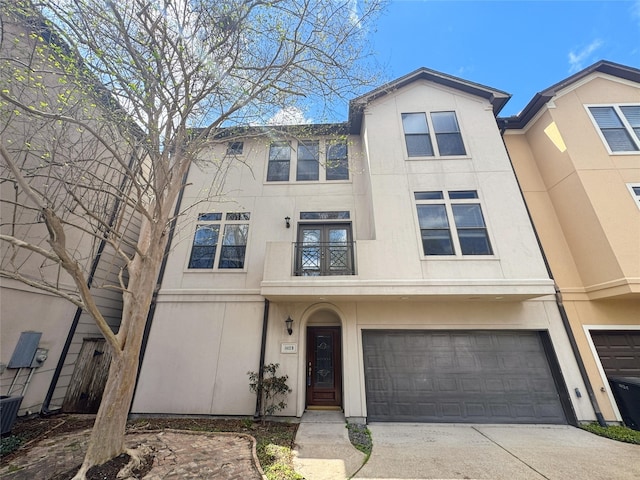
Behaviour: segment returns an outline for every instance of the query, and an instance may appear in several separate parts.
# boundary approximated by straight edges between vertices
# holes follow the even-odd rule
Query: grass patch
[[[364,453],[368,457],[370,456],[372,448],[372,440],[371,433],[366,425],[354,423],[348,423],[346,427],[349,433],[349,438],[353,446],[358,450]]]
[[[292,452],[290,447],[271,444],[263,444],[257,446],[257,454],[265,474],[269,480],[304,480],[303,476],[294,471],[292,464]]]
[[[618,441],[635,444],[640,444],[640,432],[623,426],[613,426],[601,427],[598,423],[594,422],[588,424],[584,424],[579,427],[594,434]]]

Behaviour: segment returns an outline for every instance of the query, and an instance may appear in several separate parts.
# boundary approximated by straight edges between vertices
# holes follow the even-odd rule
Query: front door
[[[306,401],[307,407],[340,407],[342,403],[342,373],[341,350],[341,336],[340,327],[308,327],[307,332],[307,384]]]

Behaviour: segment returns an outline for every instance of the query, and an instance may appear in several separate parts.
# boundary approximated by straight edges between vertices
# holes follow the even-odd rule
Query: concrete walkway
[[[304,476],[306,480],[343,480],[351,477],[362,465],[365,455],[353,447],[349,441],[344,414],[336,411],[306,411],[302,416],[295,439],[293,464],[296,471]]]

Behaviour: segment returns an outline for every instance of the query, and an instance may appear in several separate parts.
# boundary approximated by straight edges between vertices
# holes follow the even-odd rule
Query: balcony
[[[334,276],[355,275],[354,250],[354,242],[316,242],[314,243],[304,242],[294,243],[294,253],[295,257],[294,270],[294,276]]]
[[[446,263],[447,267],[439,276],[433,273],[434,267],[425,261],[405,262],[398,261],[399,253],[374,240],[358,240],[356,249],[354,243],[310,243],[268,242],[265,254],[263,277],[260,286],[260,294],[271,300],[284,301],[337,301],[341,299],[357,300],[391,298],[404,301],[419,300],[441,301],[445,300],[492,301],[517,302],[538,297],[556,294],[552,280],[536,276],[505,278],[498,259],[431,260],[437,263]],[[432,272],[422,270],[428,267]]]

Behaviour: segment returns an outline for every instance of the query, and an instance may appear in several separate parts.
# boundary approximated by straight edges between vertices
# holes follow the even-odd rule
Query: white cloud
[[[267,121],[267,125],[295,125],[308,124],[313,123],[313,120],[305,118],[304,112],[296,107],[285,107],[277,112]]]
[[[604,43],[599,39],[594,39],[590,44],[578,51],[573,50],[569,52],[568,56],[569,62],[569,73],[574,73],[584,68],[584,63],[589,60],[592,53],[600,47]]]
[[[640,0],[635,0],[631,5],[630,10],[631,16],[637,20],[640,27]]]

